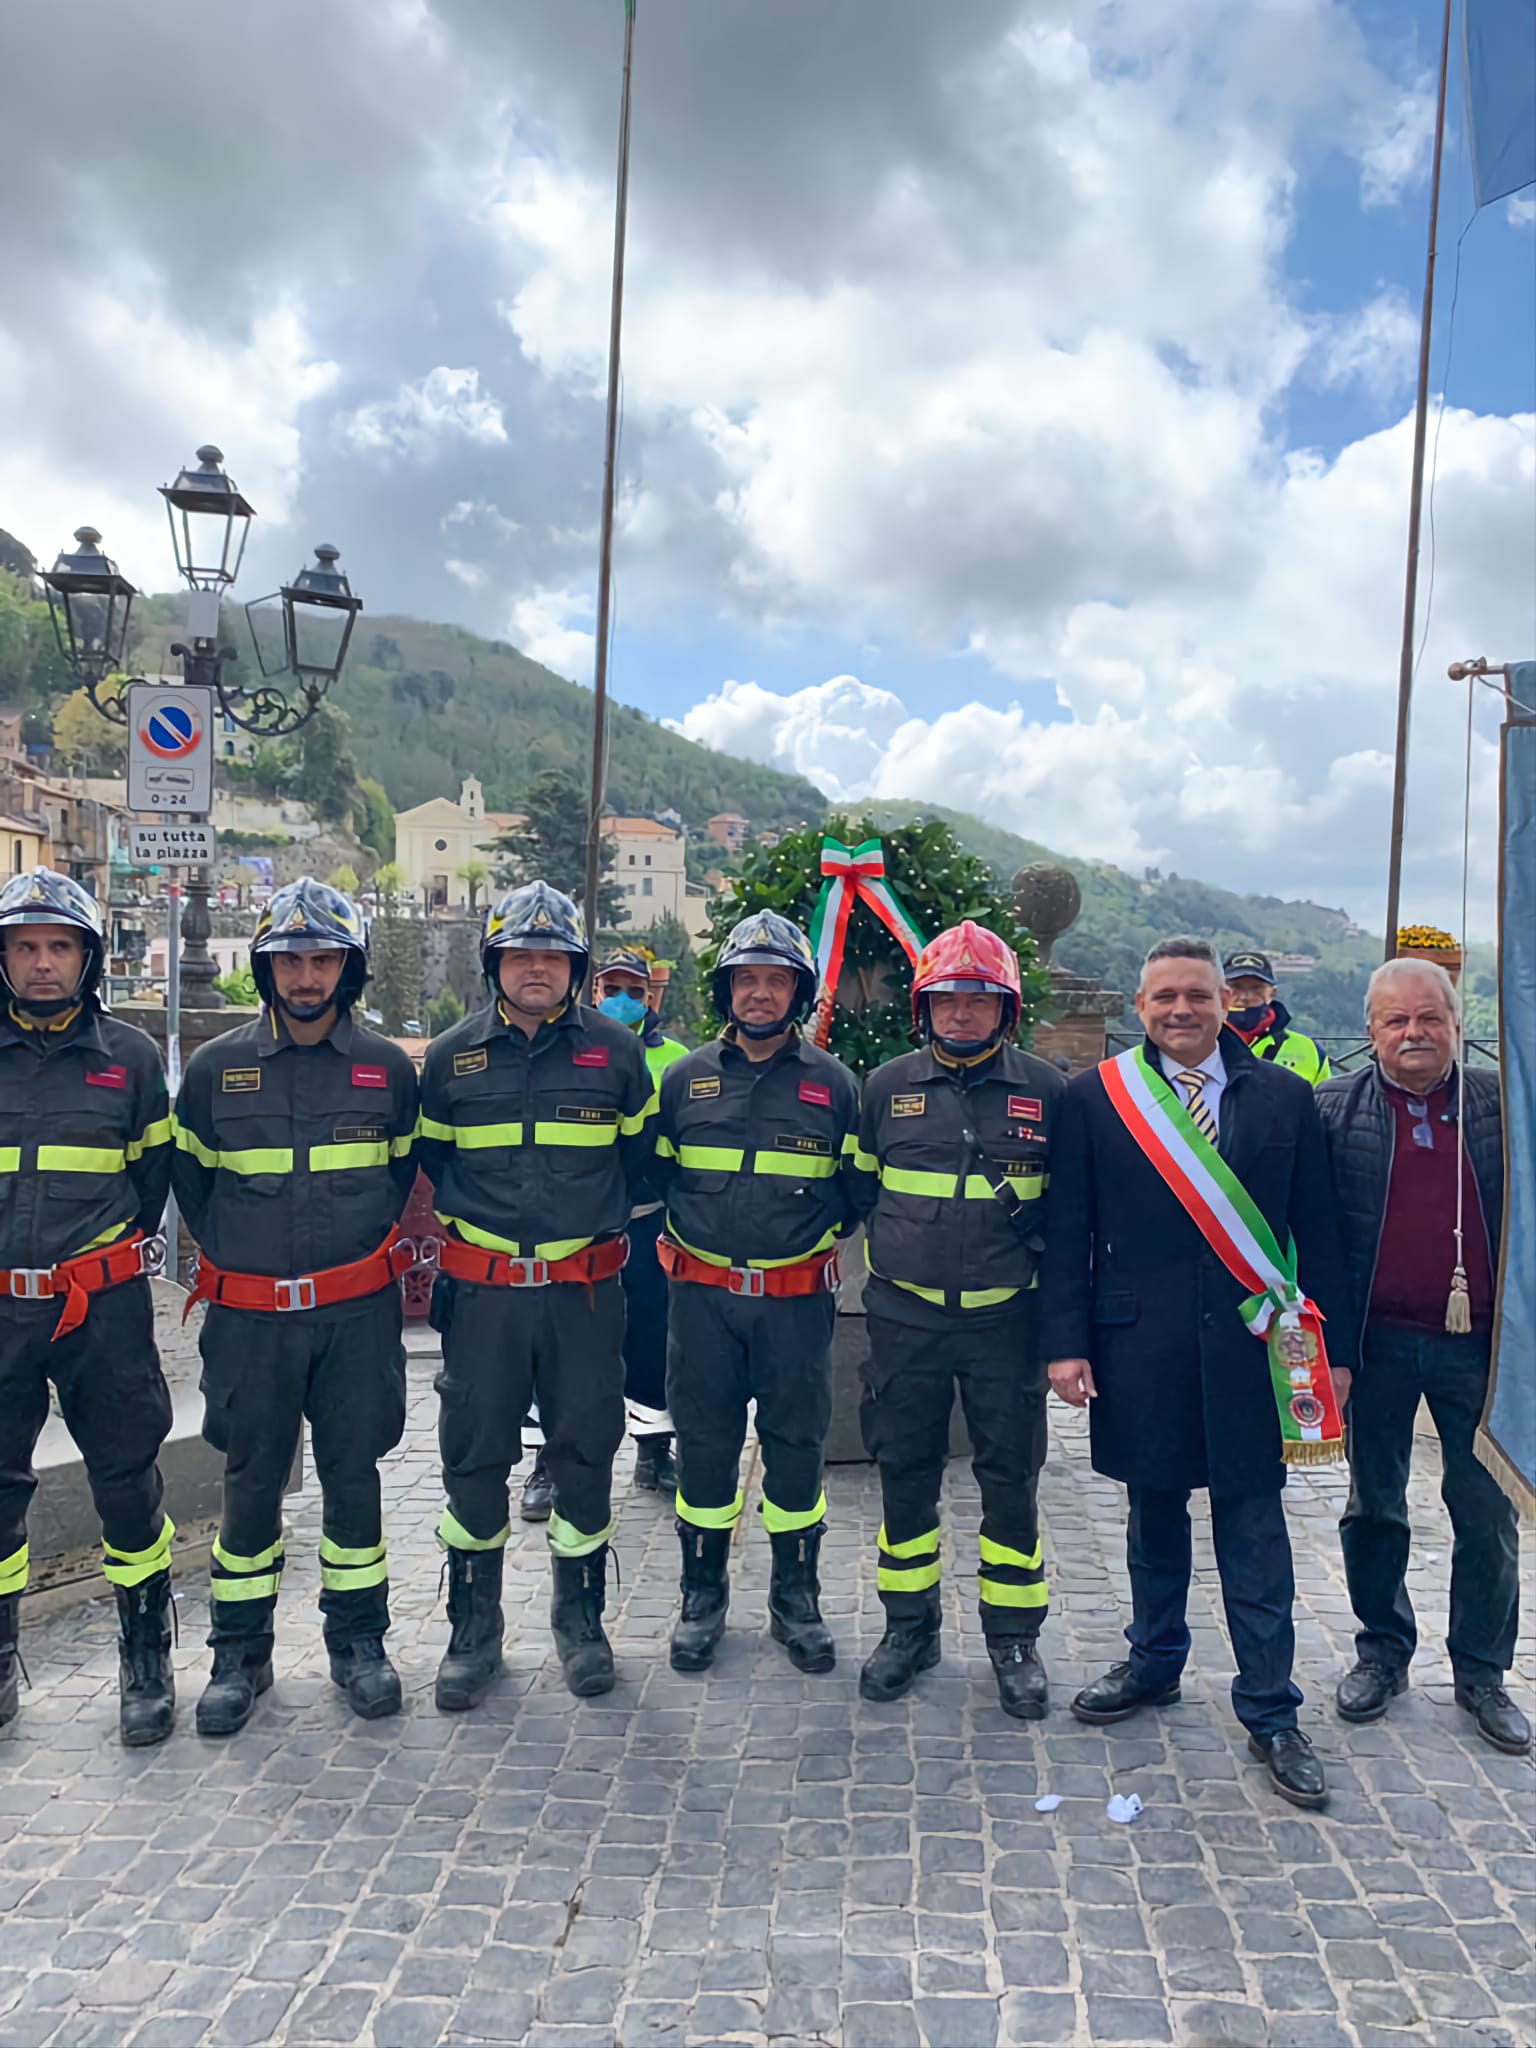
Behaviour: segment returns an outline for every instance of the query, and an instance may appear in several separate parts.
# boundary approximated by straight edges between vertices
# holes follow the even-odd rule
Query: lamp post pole
[[[210,882],[206,868],[190,866],[185,890],[186,906],[181,918],[180,1001],[182,1008],[205,1010],[225,1007],[225,996],[213,985],[219,969],[208,948],[211,935]],[[181,654],[184,683],[205,684],[217,691],[222,657],[213,640],[196,637],[189,648],[179,643],[173,649]]]

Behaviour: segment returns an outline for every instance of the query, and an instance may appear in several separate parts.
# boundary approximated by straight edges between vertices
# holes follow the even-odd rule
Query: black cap
[[[1223,972],[1229,981],[1251,976],[1264,980],[1271,986],[1275,986],[1275,977],[1269,956],[1254,949],[1234,952],[1223,963]]]

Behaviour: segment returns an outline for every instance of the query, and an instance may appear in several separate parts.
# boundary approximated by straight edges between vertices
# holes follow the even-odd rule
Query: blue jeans
[[[1423,1396],[1442,1445],[1442,1495],[1453,1529],[1448,1647],[1455,1678],[1469,1686],[1501,1681],[1513,1661],[1518,1621],[1518,1537],[1515,1510],[1475,1454],[1475,1437],[1488,1387],[1490,1349],[1487,1334],[1454,1335],[1372,1324],[1367,1327],[1361,1371],[1355,1376],[1347,1418],[1352,1490],[1339,1529],[1351,1602],[1360,1625],[1356,1640],[1358,1656],[1394,1672],[1406,1668],[1417,1646],[1417,1628],[1405,1581],[1412,1537],[1406,1503],[1416,1412]]]
[[[1230,1693],[1237,1718],[1252,1734],[1265,1735],[1295,1727],[1303,1696],[1292,1680],[1294,1577],[1281,1491],[1250,1496],[1213,1496],[1210,1503],[1215,1551],[1237,1670]],[[1127,1550],[1133,1605],[1132,1625],[1126,1630],[1132,1668],[1141,1691],[1162,1692],[1179,1681],[1191,1645],[1185,1611],[1191,1572],[1191,1533],[1187,1492],[1130,1487]]]

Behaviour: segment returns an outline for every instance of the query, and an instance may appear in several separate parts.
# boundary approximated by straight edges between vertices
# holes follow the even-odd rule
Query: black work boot
[[[447,1548],[448,1610],[451,1627],[450,1643],[437,1672],[434,1700],[439,1711],[464,1711],[479,1706],[502,1664],[503,1617],[501,1599],[504,1552],[501,1547],[478,1551]]]
[[[171,1659],[172,1635],[171,1573],[166,1568],[132,1587],[116,1587],[119,1630],[120,1737],[125,1746],[149,1746],[164,1741],[173,1730],[175,1701],[174,1677]]]
[[[682,1609],[670,1641],[670,1665],[675,1671],[698,1672],[709,1669],[725,1627],[729,1596],[728,1563],[732,1533],[730,1529],[701,1529],[679,1520],[675,1524],[682,1549]]]
[[[569,1691],[580,1698],[609,1692],[615,1683],[613,1655],[602,1626],[605,1597],[606,1568],[609,1546],[605,1543],[587,1555],[575,1559],[551,1552],[552,1576],[551,1628]]]
[[[540,1447],[536,1453],[533,1467],[522,1491],[519,1512],[522,1520],[541,1523],[549,1521],[553,1507],[553,1482],[547,1468],[545,1447]]]
[[[996,1678],[1001,1707],[1010,1717],[1022,1720],[1039,1720],[1046,1716],[1048,1705],[1048,1683],[1034,1637],[988,1635],[987,1650]]]
[[[917,1675],[939,1664],[941,1657],[941,1609],[936,1596],[920,1614],[888,1614],[884,1636],[862,1668],[859,1683],[860,1696],[873,1701],[893,1701],[908,1693]]]
[[[14,1719],[19,1710],[19,1623],[20,1593],[0,1597],[0,1727]]]
[[[398,1714],[402,1705],[402,1685],[379,1636],[363,1636],[335,1646],[328,1645],[330,1675],[334,1684],[346,1692],[352,1711],[366,1721]]]
[[[250,1718],[257,1700],[273,1683],[272,1657],[275,1601],[229,1602],[212,1599],[212,1629],[208,1641],[214,1653],[211,1675],[196,1708],[196,1731],[205,1737],[235,1734]]]
[[[670,1435],[659,1434],[636,1438],[636,1454],[634,1470],[634,1483],[639,1489],[676,1496],[677,1474]]]
[[[771,1534],[772,1567],[769,1595],[770,1633],[785,1647],[791,1662],[802,1672],[819,1675],[833,1670],[836,1660],[835,1646],[819,1612],[818,1554],[826,1526],[823,1521],[805,1529]]]

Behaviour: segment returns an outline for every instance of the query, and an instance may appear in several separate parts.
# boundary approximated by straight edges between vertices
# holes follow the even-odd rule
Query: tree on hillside
[[[353,815],[354,830],[359,841],[385,860],[393,859],[395,809],[385,789],[377,780],[362,776],[358,782],[358,796]]]
[[[495,878],[501,887],[541,878],[580,903],[585,889],[587,810],[585,797],[575,778],[557,769],[537,775],[519,802],[525,821],[497,839],[493,849],[498,858]],[[628,920],[622,888],[607,878],[599,886],[597,910],[598,928],[609,929]],[[615,857],[614,841],[604,838],[601,843],[602,866],[606,869]]]
[[[358,777],[348,744],[347,717],[329,704],[322,704],[299,733],[299,766],[293,781],[294,792],[323,822],[340,823],[351,819],[358,797]]]
[[[111,723],[97,711],[83,687],[56,707],[52,717],[52,741],[56,754],[67,765],[100,774],[115,773],[124,765],[128,728]]]
[[[350,897],[355,897],[359,888],[359,879],[355,870],[350,863],[342,863],[331,872],[327,879],[329,886]]]
[[[36,575],[37,567],[36,560],[31,551],[17,537],[0,527],[0,571],[29,582]]]
[[[711,1035],[718,1022],[701,997],[697,961],[687,930],[679,920],[669,914],[660,918],[649,934],[649,949],[656,960],[666,963],[671,969],[661,1014],[662,1028],[667,1034],[695,1046]]]
[[[490,870],[486,863],[477,859],[470,859],[455,870],[455,877],[465,883],[469,897],[468,907],[471,915],[476,914],[480,892],[490,880]]]

